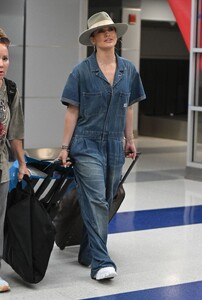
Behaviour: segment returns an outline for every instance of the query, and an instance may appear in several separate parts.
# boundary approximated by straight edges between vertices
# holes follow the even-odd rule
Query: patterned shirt
[[[9,109],[8,102],[7,92],[6,87],[4,79],[2,85],[0,89],[0,169],[2,173],[1,183],[5,182],[9,180],[9,171],[8,152],[6,144],[6,139],[10,140],[17,139],[24,139],[24,120],[23,113],[22,104],[21,100],[19,96],[19,92],[17,91],[13,101]]]

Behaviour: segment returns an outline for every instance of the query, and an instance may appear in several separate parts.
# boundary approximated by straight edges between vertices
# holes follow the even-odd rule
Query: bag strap
[[[7,90],[8,99],[8,103],[9,107],[10,107],[12,103],[16,93],[17,89],[16,83],[13,81],[4,77],[5,82]]]
[[[8,99],[8,104],[9,108],[10,108],[13,101],[16,93],[17,91],[17,87],[15,82],[11,80],[4,77],[5,82],[6,86],[7,93]],[[14,161],[15,159],[15,158],[11,149],[10,143],[7,138],[6,140],[6,144],[8,151],[9,157],[9,161]]]
[[[17,182],[17,184],[16,188],[24,189],[23,188],[22,182],[23,181],[25,181],[27,184],[25,188],[27,190],[28,190],[31,195],[34,195],[35,194],[34,190],[32,186],[30,177],[26,174],[25,173],[23,177],[22,181],[20,181]]]

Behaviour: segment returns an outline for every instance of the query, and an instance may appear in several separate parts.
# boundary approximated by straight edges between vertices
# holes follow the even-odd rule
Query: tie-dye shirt
[[[24,120],[21,100],[18,91],[17,92],[11,105],[10,110],[8,104],[8,100],[5,82],[4,83],[4,79],[2,85],[0,89],[0,169],[2,172],[1,182],[5,182],[9,180],[9,170],[8,153],[6,143],[6,137],[8,140],[19,139],[24,139]]]

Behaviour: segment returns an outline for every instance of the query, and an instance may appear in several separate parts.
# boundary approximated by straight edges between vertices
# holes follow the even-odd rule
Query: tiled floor
[[[202,183],[184,179],[186,161],[186,142],[144,137],[139,137],[136,142],[138,150],[142,153],[137,163],[124,184],[126,195],[125,199],[119,211],[115,216],[109,226],[109,233],[108,247],[112,258],[116,261],[118,268],[118,277],[108,282],[100,282],[90,279],[90,270],[77,264],[78,247],[69,247],[62,251],[55,245],[45,277],[40,283],[34,285],[27,284],[20,279],[9,266],[3,263],[3,275],[9,282],[12,288],[11,292],[0,295],[0,299],[11,300],[27,300],[38,299],[42,300],[105,299],[113,300],[117,299],[150,300],[202,300]],[[131,161],[127,160],[124,169],[126,169]]]

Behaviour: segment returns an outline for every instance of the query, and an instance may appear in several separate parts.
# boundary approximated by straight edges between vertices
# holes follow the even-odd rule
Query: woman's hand
[[[132,141],[127,141],[126,139],[125,144],[125,156],[126,158],[130,158],[134,160],[136,157],[137,152],[136,147],[134,143],[134,141],[130,140]]]
[[[19,169],[17,177],[18,177],[18,181],[22,181],[23,177],[25,174],[29,176],[30,178],[30,172],[26,165],[25,161],[24,163],[20,163],[19,165]]]
[[[63,167],[64,166],[65,168],[71,165],[71,161],[69,159],[69,151],[65,150],[67,149],[62,149],[57,159],[61,161]]]

